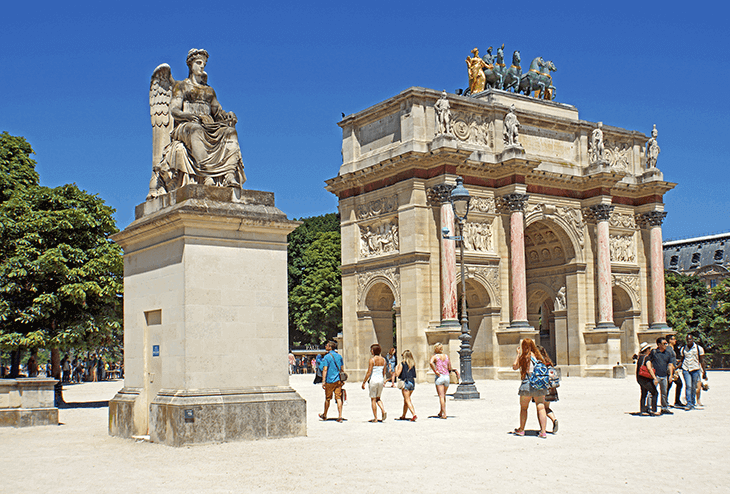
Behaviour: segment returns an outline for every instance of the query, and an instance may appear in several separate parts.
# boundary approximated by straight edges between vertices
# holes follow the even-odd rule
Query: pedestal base
[[[474,383],[463,383],[458,385],[456,392],[453,394],[454,399],[462,400],[473,399],[479,399],[480,395]]]
[[[256,388],[225,390],[161,390],[150,406],[149,436],[152,441],[172,446],[218,442],[301,436],[306,436],[306,401],[292,389],[287,387]]]
[[[58,408],[21,408],[19,409],[0,409],[0,427],[24,427],[37,426],[58,425]]]

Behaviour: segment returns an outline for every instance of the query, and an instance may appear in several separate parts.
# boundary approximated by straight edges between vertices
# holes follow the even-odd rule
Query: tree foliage
[[[39,176],[35,169],[36,162],[29,157],[34,153],[29,143],[22,137],[11,136],[7,132],[3,132],[0,136],[0,201],[4,201],[8,199],[16,189],[22,189],[38,185]]]
[[[668,271],[665,275],[665,283],[667,318],[668,325],[677,332],[678,338],[683,339],[689,332],[696,332],[700,335],[700,344],[707,347],[709,342],[710,344],[708,330],[713,317],[713,313],[711,296],[704,282],[698,277],[685,275]]]
[[[3,179],[16,180],[14,188],[0,204],[0,348],[11,350],[31,348],[68,348],[73,346],[108,345],[121,339],[123,268],[120,248],[107,238],[117,231],[112,214],[114,210],[98,197],[81,190],[75,184],[52,188],[39,186],[32,183],[35,171],[28,156],[32,151],[23,138],[11,138],[3,133],[3,147],[8,140],[12,146],[0,150],[3,160]],[[18,156],[17,149],[26,157]]]
[[[711,330],[714,342],[718,350],[724,353],[730,353],[730,278],[727,278],[712,289],[712,297],[715,307],[714,316],[711,325]]]
[[[304,219],[302,225],[289,235],[289,333],[291,342],[320,344],[336,335],[342,329],[342,307],[340,262],[340,227],[338,214],[331,213],[325,215]]]

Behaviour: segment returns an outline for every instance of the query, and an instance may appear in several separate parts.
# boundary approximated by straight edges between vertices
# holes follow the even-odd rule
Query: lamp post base
[[[456,392],[453,394],[454,399],[464,400],[473,399],[479,399],[480,395],[474,383],[462,383],[458,385]]]

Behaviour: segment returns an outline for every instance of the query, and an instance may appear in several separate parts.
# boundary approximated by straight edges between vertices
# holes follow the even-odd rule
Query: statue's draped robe
[[[212,111],[211,104],[215,99],[215,91],[207,85],[198,85],[186,80],[176,82],[172,97],[181,96],[183,101],[183,111],[194,114],[201,117],[201,123],[187,121],[179,122],[175,121],[170,143],[163,152],[161,168],[182,173],[182,186],[190,182],[190,177],[199,177],[199,182],[203,183],[205,179],[232,178],[239,184],[246,182],[236,129],[225,120],[224,112],[218,107],[215,115]],[[205,149],[201,156],[194,156],[193,149]]]

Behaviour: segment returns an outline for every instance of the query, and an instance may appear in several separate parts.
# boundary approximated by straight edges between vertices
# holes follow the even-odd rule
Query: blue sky
[[[341,113],[355,113],[414,85],[452,91],[467,84],[465,59],[471,48],[504,45],[506,55],[520,49],[524,68],[536,55],[553,60],[559,70],[553,76],[558,101],[577,106],[582,119],[649,133],[656,123],[662,152],[658,164],[667,180],[680,184],[666,196],[665,240],[730,230],[729,161],[725,152],[729,141],[728,94],[730,40],[724,25],[728,8],[718,2],[693,2],[691,9],[662,2],[364,2],[180,2],[14,2],[4,5],[0,28],[0,129],[26,137],[34,149],[42,184],[52,186],[73,182],[105,199],[114,208],[120,229],[132,222],[134,206],[145,200],[151,169],[151,132],[148,101],[149,79],[156,65],[169,62],[176,80],[188,76],[184,58],[191,47],[204,48],[211,54],[206,71],[224,109],[237,112],[239,137],[248,180],[245,188],[274,191],[279,209],[296,218],[336,211],[336,198],[324,190],[324,180],[336,176],[341,160]]]

